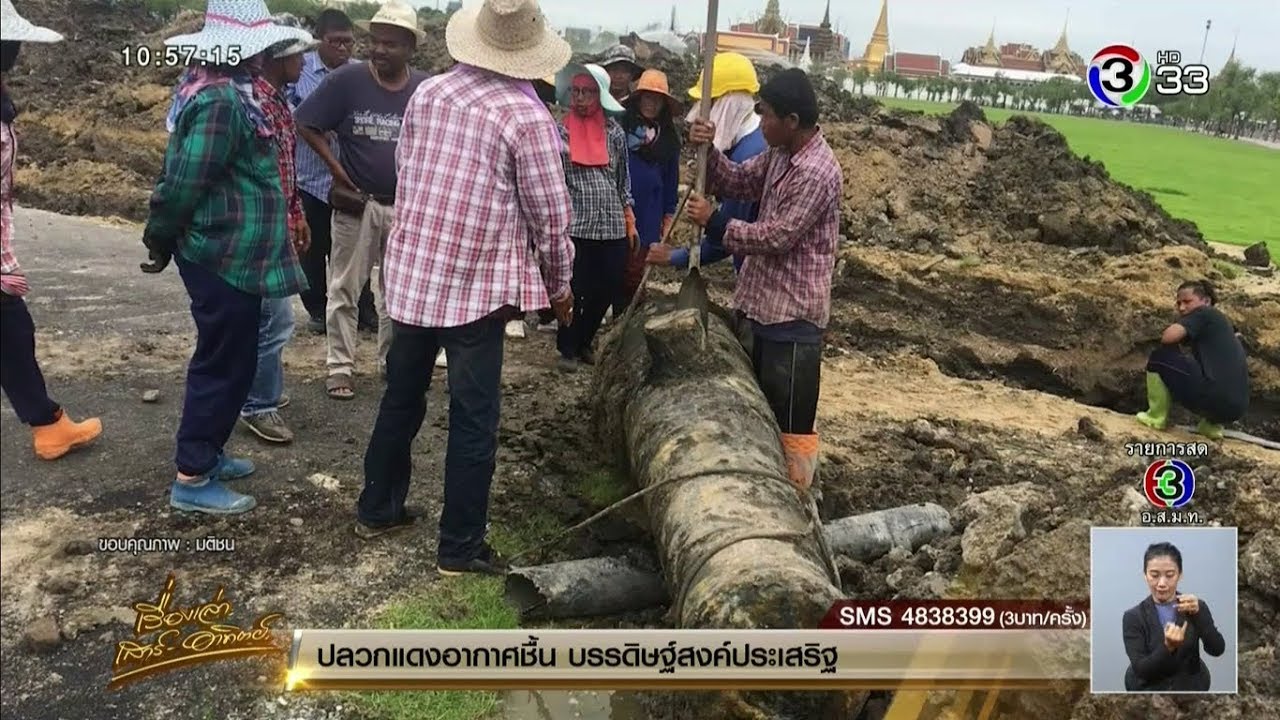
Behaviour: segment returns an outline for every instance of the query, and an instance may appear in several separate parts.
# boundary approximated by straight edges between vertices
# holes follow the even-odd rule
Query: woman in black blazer
[[[1144,576],[1152,594],[1125,612],[1123,618],[1123,638],[1130,665],[1125,675],[1125,690],[1132,692],[1205,692],[1210,690],[1210,671],[1199,655],[1201,642],[1207,655],[1218,657],[1225,652],[1225,640],[1215,625],[1207,604],[1194,595],[1178,593],[1177,586],[1182,574],[1182,555],[1176,547],[1166,542],[1150,545],[1144,556]]]

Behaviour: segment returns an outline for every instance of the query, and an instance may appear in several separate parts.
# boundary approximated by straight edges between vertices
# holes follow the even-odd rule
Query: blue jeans
[[[486,532],[490,488],[496,464],[497,435],[500,413],[500,382],[503,359],[505,318],[489,317],[455,328],[425,328],[395,323],[392,343],[387,358],[387,383],[364,460],[365,484],[356,507],[359,521],[374,526],[401,519],[412,473],[411,449],[426,416],[426,398],[438,349],[444,347],[448,358],[448,380],[450,388],[449,427],[444,468],[444,502],[439,524],[438,558],[443,561],[469,561],[482,553]]]
[[[283,348],[291,338],[295,327],[294,315],[290,297],[282,298],[263,298],[259,320],[256,372],[248,397],[241,410],[241,416],[252,416],[276,411],[283,392],[284,380],[282,357]]]

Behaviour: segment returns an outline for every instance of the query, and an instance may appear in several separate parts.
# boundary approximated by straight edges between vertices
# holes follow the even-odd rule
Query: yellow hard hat
[[[760,86],[754,66],[749,59],[740,53],[722,52],[714,57],[712,79],[712,100],[730,92],[741,91],[754,94],[759,91]],[[700,73],[698,82],[689,90],[689,96],[695,100],[701,99],[702,74]]]

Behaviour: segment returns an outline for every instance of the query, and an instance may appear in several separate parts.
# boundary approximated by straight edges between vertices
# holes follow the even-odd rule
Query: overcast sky
[[[938,54],[957,62],[965,47],[984,43],[994,22],[997,42],[1026,42],[1045,50],[1053,45],[1070,10],[1068,36],[1072,49],[1088,60],[1099,48],[1112,43],[1132,44],[1152,61],[1157,50],[1170,48],[1182,51],[1185,63],[1198,60],[1207,19],[1212,21],[1204,63],[1215,69],[1225,61],[1238,31],[1237,57],[1244,63],[1263,69],[1280,71],[1280,0],[986,0],[889,0],[890,40],[894,50]],[[616,0],[539,0],[550,21],[558,26],[603,27],[614,30],[635,29],[670,18],[671,1],[627,2]],[[833,0],[831,21],[851,39],[855,56],[861,55],[879,14],[880,0]],[[729,23],[756,19],[766,5],[765,0],[722,0],[719,4],[720,27],[727,30]],[[819,23],[826,0],[779,0],[783,15],[788,21]],[[702,29],[706,19],[706,3],[683,0],[676,2],[678,29]],[[426,0],[417,4],[435,6],[435,0]],[[482,0],[463,0],[468,5]]]

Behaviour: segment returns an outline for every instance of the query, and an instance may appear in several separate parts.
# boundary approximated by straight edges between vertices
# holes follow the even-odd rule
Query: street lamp
[[[1205,49],[1207,45],[1207,39],[1211,25],[1211,19],[1206,21],[1204,38],[1202,44],[1202,49],[1200,55],[1199,64],[1203,65]]]

